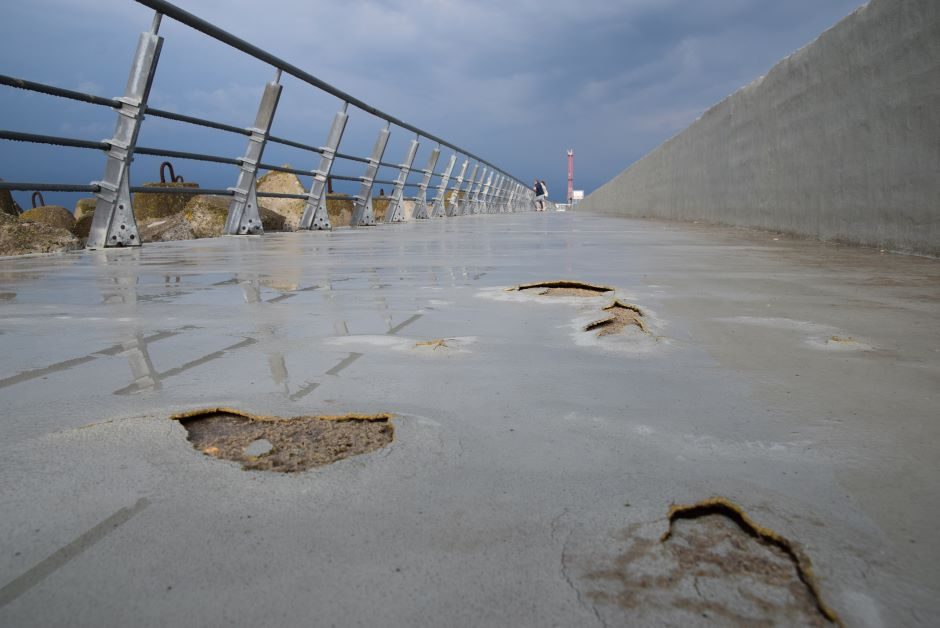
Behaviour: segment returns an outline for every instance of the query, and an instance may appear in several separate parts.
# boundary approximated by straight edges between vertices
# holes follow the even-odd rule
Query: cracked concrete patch
[[[728,625],[815,626],[842,625],[841,620],[823,601],[808,559],[795,544],[773,531],[758,525],[738,506],[723,498],[715,498],[688,506],[674,506],[669,513],[669,526],[665,534],[657,537],[658,524],[633,524],[616,539],[619,546],[615,556],[593,562],[585,571],[581,585],[583,597],[592,603],[603,623],[655,624],[660,625]]]
[[[612,304],[603,308],[609,315],[602,319],[592,322],[585,326],[584,331],[597,331],[597,336],[602,337],[617,334],[629,327],[636,327],[646,334],[651,334],[644,320],[644,313],[638,306],[615,300]]]
[[[393,441],[394,431],[390,415],[360,415],[356,414],[284,418],[253,415],[229,408],[211,408],[175,415],[170,418],[179,421],[188,432],[187,438],[197,450],[214,457],[239,462],[245,470],[261,470],[285,473],[299,472],[347,458],[379,450]]]

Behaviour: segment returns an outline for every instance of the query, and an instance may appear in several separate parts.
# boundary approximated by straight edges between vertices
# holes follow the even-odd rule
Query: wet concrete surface
[[[748,620],[749,605],[774,593],[724,589],[718,576],[694,593],[688,575],[662,580],[654,563],[643,567],[658,585],[648,606],[619,604],[623,588],[599,594],[597,573],[608,573],[635,543],[655,543],[668,528],[669,506],[724,495],[756,521],[791,540],[811,559],[821,593],[848,626],[929,626],[940,613],[940,552],[934,529],[939,510],[940,262],[786,238],[765,233],[568,214],[464,217],[329,233],[292,233],[151,245],[141,249],[0,260],[0,626],[181,625],[608,625],[669,622],[681,604],[721,617]],[[234,407],[249,413],[282,416],[393,413],[395,441],[379,450],[299,473],[251,471],[195,451],[173,414],[209,407]],[[604,338],[583,329],[615,298],[641,307],[649,333],[632,326]],[[560,278],[613,286],[616,294],[587,298],[505,292],[508,287]]]

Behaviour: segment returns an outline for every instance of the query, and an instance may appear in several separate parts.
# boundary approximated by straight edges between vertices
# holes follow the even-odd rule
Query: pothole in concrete
[[[601,337],[616,334],[631,326],[638,327],[642,332],[649,334],[650,332],[644,320],[644,315],[641,309],[634,305],[617,301],[602,309],[610,315],[606,317],[588,324],[583,330],[588,331],[598,331],[597,336]]]
[[[239,462],[244,469],[292,473],[330,464],[339,460],[375,451],[391,443],[394,437],[394,427],[390,421],[391,415],[367,415],[303,416],[288,418],[258,416],[227,408],[213,408],[184,413],[170,417],[181,423],[188,433],[187,438],[197,450],[214,457]]]
[[[614,291],[612,287],[591,284],[574,281],[561,280],[546,282],[521,285],[511,289],[517,291],[535,291],[539,295],[545,296],[568,297],[597,297]]]
[[[660,539],[630,538],[630,544],[608,568],[592,572],[587,577],[598,587],[587,594],[597,604],[615,604],[628,613],[658,619],[657,623],[677,625],[700,622],[702,618],[721,624],[738,625],[826,626],[842,624],[838,616],[823,600],[809,560],[796,545],[773,531],[758,525],[737,505],[723,498],[714,498],[689,506],[674,506],[669,513],[669,529]]]

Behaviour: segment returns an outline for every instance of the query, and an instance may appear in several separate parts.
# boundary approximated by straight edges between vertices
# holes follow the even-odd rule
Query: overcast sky
[[[444,0],[382,0],[331,2],[312,0],[180,0],[179,6],[271,52],[387,112],[476,153],[526,181],[545,177],[554,198],[564,197],[566,184],[566,148],[576,150],[576,187],[591,191],[688,125],[712,105],[764,73],[780,59],[811,41],[861,4],[859,0],[486,0],[471,2]],[[111,96],[121,95],[138,33],[149,28],[152,12],[131,0],[32,0],[5,3],[0,22],[0,73]],[[243,126],[251,125],[263,85],[274,73],[262,64],[166,19],[160,32],[166,39],[150,104],[154,106]],[[0,87],[0,128],[101,140],[111,135],[115,114],[108,109]],[[0,179],[84,183],[101,177],[102,154],[2,142],[0,146]],[[308,144],[321,145],[340,101],[287,78],[273,132]],[[151,118],[144,123],[141,145],[206,152],[235,157],[244,153],[244,138]],[[362,112],[353,111],[342,151],[367,154],[381,123]],[[179,162],[176,169],[209,188],[234,185],[234,167]],[[271,146],[264,160],[312,170],[317,156]],[[139,157],[134,165],[134,184],[156,180],[158,159]],[[394,128],[385,161],[400,162],[410,135]],[[362,164],[338,164],[339,173],[361,175]],[[424,141],[415,165],[422,166],[432,145]],[[71,207],[75,197],[48,195]]]

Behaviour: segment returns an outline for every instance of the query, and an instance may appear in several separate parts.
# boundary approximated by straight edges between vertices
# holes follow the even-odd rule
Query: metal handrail
[[[259,233],[262,227],[256,197],[285,198],[306,200],[302,228],[331,228],[324,203],[326,198],[355,198],[352,225],[373,224],[371,198],[374,184],[393,186],[387,223],[402,219],[397,215],[405,187],[418,187],[416,217],[497,211],[524,209],[531,192],[522,182],[474,154],[376,108],[261,49],[164,0],[134,0],[156,11],[151,31],[141,34],[124,97],[108,98],[6,75],[0,75],[0,85],[115,109],[119,112],[117,126],[111,140],[95,141],[0,129],[0,139],[106,151],[108,160],[104,180],[88,184],[0,182],[0,190],[91,192],[98,197],[88,247],[138,245],[131,193],[144,192],[187,195],[204,194],[233,197],[225,233]],[[146,103],[164,39],[157,34],[164,15],[272,66],[278,71],[275,80],[267,84],[254,126],[245,128],[151,107]],[[335,116],[326,145],[318,147],[269,134],[282,87],[279,80],[283,72],[343,100],[343,109]],[[231,188],[129,186],[129,173],[134,154],[220,163],[239,167],[238,184]],[[145,115],[153,116],[249,137],[248,149],[244,157],[236,158],[137,145],[137,135]],[[348,119],[346,111],[349,104],[387,122],[369,158],[337,151]],[[307,194],[263,193],[256,190],[255,181],[259,168],[313,178],[313,184]],[[263,145],[269,141],[320,155],[320,167],[308,170],[262,163]],[[404,163],[393,163],[382,160],[392,125],[416,134]],[[425,138],[437,144],[425,169],[412,167],[419,138]],[[364,176],[349,176],[331,173],[334,159],[367,164]],[[325,193],[328,179],[360,183],[359,194],[340,196]],[[434,172],[442,145],[454,151],[444,172]],[[428,205],[426,197],[431,178],[440,178],[432,205]],[[399,170],[397,180],[376,177],[381,167]],[[459,174],[450,180],[458,154],[466,157]],[[468,180],[463,179],[470,160],[476,163]],[[407,182],[411,175],[421,176],[421,184]]]
[[[84,140],[40,134],[27,133],[5,130],[0,130],[0,139],[24,142],[54,145],[66,147],[107,150],[111,147],[105,142],[96,142]]]
[[[490,162],[443,139],[382,111],[347,93],[270,53],[164,0],[135,0],[135,1],[179,22],[251,56],[340,99],[370,114],[462,154],[501,172],[506,172]],[[513,177],[516,182],[525,185],[519,180]]]
[[[96,193],[100,191],[100,186],[93,184],[42,183],[26,182],[16,182],[0,181],[0,190],[16,191],[67,192],[85,192]]]
[[[119,109],[124,105],[118,98],[107,98],[28,80],[6,75],[0,75],[0,85],[6,85],[12,87],[64,98],[76,101]],[[147,106],[144,113],[153,116],[215,129],[242,135],[251,135],[249,130],[226,124],[167,111]]]

